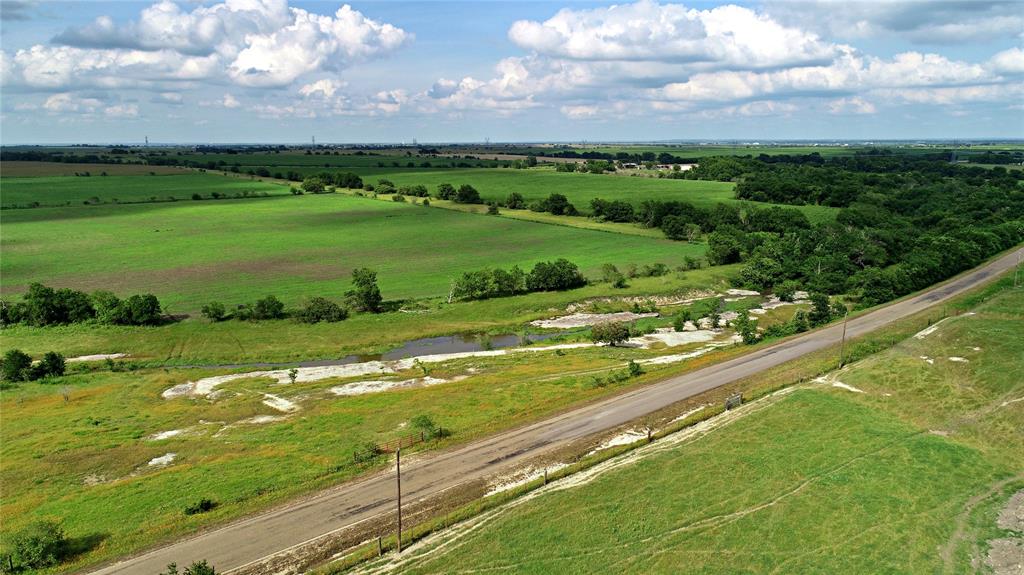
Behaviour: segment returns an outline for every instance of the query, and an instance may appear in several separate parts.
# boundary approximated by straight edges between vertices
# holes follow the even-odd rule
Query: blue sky
[[[136,142],[147,136],[154,142],[305,142],[314,134],[320,142],[542,141],[547,140],[1024,138],[1024,5],[1013,0],[844,2],[839,0],[764,1],[751,3],[593,2],[314,2],[279,0],[64,2],[2,0],[0,135],[3,143]]]

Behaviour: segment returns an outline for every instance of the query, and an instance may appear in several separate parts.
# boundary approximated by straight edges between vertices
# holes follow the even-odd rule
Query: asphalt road
[[[739,380],[839,342],[842,335],[842,325],[834,325],[739,357],[591,404],[528,426],[502,433],[455,449],[402,462],[403,501],[411,502],[501,471],[564,444],[615,427],[705,391]],[[312,497],[101,568],[92,573],[155,575],[173,561],[182,566],[205,558],[221,572],[230,571],[381,514],[394,512],[394,475],[385,473],[324,491]],[[854,338],[939,303],[983,283],[1014,267],[1023,250],[1018,250],[923,293],[850,320],[847,326],[847,338]]]

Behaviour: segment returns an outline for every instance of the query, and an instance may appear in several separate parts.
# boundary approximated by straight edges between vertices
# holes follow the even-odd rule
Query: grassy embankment
[[[944,321],[934,332],[921,338],[911,337],[829,376],[827,383],[805,385],[789,394],[762,400],[764,406],[719,429],[640,456],[630,465],[614,466],[575,488],[550,487],[547,493],[488,513],[485,525],[436,538],[399,564],[405,573],[450,572],[453,567],[472,570],[671,573],[732,571],[739,565],[751,573],[826,572],[971,573],[979,571],[988,539],[1001,534],[994,526],[994,515],[1013,491],[1024,486],[1024,410],[1019,402],[1024,396],[1024,293],[1006,280],[949,306],[976,312]],[[837,381],[859,389],[860,393],[828,384]]]

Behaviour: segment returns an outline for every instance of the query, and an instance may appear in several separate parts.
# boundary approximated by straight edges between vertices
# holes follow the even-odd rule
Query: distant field
[[[62,176],[50,177],[4,177],[0,182],[2,189],[2,203],[3,207],[22,206],[35,202],[43,206],[81,206],[84,202],[95,203],[126,203],[175,200],[188,200],[196,193],[208,198],[214,193],[231,196],[248,192],[259,195],[290,194],[289,188],[278,183],[266,182],[244,178],[228,178],[218,175],[195,172],[182,173],[176,169],[173,175],[146,176],[142,175],[122,175],[100,176],[98,171],[89,177]],[[16,218],[6,216],[8,222]]]
[[[662,262],[678,266],[685,255],[702,255],[703,245],[542,224],[340,195],[304,196],[274,198],[12,210],[4,213],[2,276],[4,297],[19,293],[32,281],[87,290],[108,289],[121,293],[154,292],[174,312],[195,311],[210,299],[239,304],[272,293],[291,304],[313,294],[340,298],[348,287],[352,268],[368,266],[378,270],[382,289],[388,299],[446,295],[452,279],[463,271],[498,266],[529,266],[538,261],[564,257],[576,262],[586,273],[595,274],[603,263],[625,264]],[[156,181],[177,176],[149,178]],[[230,183],[231,179],[209,176]]]
[[[104,171],[109,175],[152,175],[182,174],[187,169],[167,166],[153,166],[141,164],[85,164],[58,162],[13,161],[0,162],[0,177],[6,186],[6,178],[54,176],[74,176],[78,174],[87,172],[94,176],[100,176]]]
[[[733,196],[734,184],[722,182],[622,177],[577,173],[559,173],[553,169],[534,169],[525,170],[506,169],[484,170],[467,169],[457,170],[359,170],[365,182],[376,183],[379,178],[387,178],[399,186],[421,184],[432,191],[441,183],[451,183],[457,187],[462,184],[474,185],[484,199],[504,201],[510,192],[519,192],[529,201],[543,199],[552,193],[564,194],[581,212],[590,213],[590,201],[595,198],[610,200],[624,200],[638,206],[643,200],[684,201],[703,207],[710,207],[718,203],[733,203],[738,201]],[[813,223],[834,218],[837,209],[821,206],[802,206],[797,208],[804,212]],[[764,208],[770,204],[750,203]]]
[[[1007,291],[976,308],[977,315],[949,319],[928,337],[910,339],[831,376],[862,393],[823,384],[796,391],[720,429],[612,469],[579,486],[558,489],[491,514],[477,529],[462,529],[419,548],[420,557],[405,555],[402,573],[494,572],[541,573],[726,573],[892,573],[978,573],[991,538],[1007,536],[995,527],[995,515],[1012,492],[1024,486],[1024,410],[1014,404],[1024,398],[1024,382],[1019,375],[1024,359],[1024,291]]]
[[[494,167],[506,163],[501,161],[447,157],[435,157],[410,155],[398,150],[389,152],[382,151],[358,155],[350,152],[307,154],[303,152],[224,154],[210,154],[189,153],[170,155],[168,157],[203,163],[214,162],[229,167],[237,164],[244,169],[255,167],[266,167],[272,171],[281,170],[286,171],[292,168],[359,168],[382,167],[420,168],[433,166],[444,167],[455,167],[462,164],[479,167]],[[430,166],[423,166],[424,162]]]

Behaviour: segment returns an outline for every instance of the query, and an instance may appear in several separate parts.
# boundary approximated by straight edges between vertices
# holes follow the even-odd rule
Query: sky
[[[25,143],[170,143],[303,143],[314,137],[321,143],[477,142],[723,140],[1024,138],[1024,0],[891,1],[805,0],[728,3],[639,1],[634,3],[487,1],[352,2],[285,0],[50,2],[40,0],[0,0],[0,142],[6,145]]]

